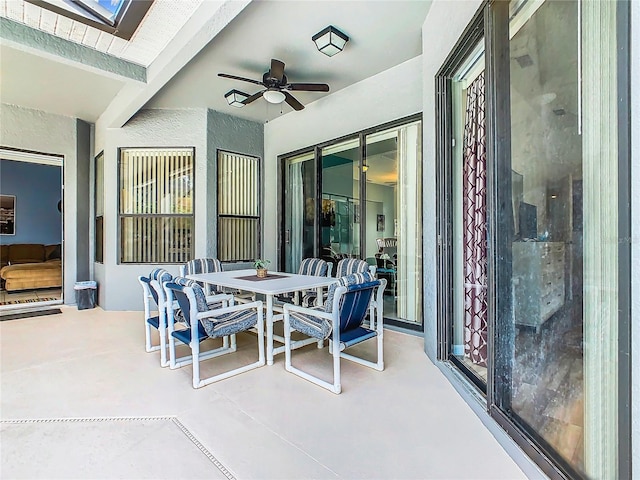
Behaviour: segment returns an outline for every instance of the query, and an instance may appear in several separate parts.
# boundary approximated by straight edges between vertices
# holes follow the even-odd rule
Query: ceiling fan
[[[262,86],[264,89],[254,94],[249,96],[240,103],[246,106],[262,96],[270,103],[280,103],[284,101],[297,111],[302,110],[304,106],[288,92],[291,91],[306,91],[329,92],[329,85],[317,83],[289,83],[284,71],[285,64],[281,61],[276,59],[272,59],[270,70],[263,74],[262,82],[255,80],[228,74],[220,73],[217,76],[243,81]]]

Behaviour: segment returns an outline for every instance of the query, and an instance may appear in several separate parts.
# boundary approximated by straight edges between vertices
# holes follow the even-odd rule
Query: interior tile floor
[[[0,322],[1,369],[0,468],[3,478],[53,479],[58,478],[123,478],[332,479],[514,479],[527,478],[436,367],[424,354],[422,337],[385,330],[385,371],[379,372],[345,361],[343,365],[343,393],[337,396],[283,370],[283,355],[278,355],[274,364],[195,390],[191,386],[191,367],[174,370],[160,368],[158,353],[145,353],[142,312],[106,312],[98,308],[80,311],[64,306],[62,314]],[[238,353],[203,363],[203,375],[256,357],[255,335],[241,334]],[[294,364],[320,372],[330,372],[331,361],[326,351],[311,345],[294,353]],[[362,344],[361,352],[373,354],[374,349]]]

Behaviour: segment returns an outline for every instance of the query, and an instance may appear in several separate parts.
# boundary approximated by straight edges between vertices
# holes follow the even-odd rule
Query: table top
[[[202,282],[230,288],[239,289],[269,295],[273,295],[328,286],[338,281],[333,277],[327,277],[303,275],[279,272],[268,272],[276,277],[272,279],[267,278],[254,281],[240,278],[241,277],[255,276],[256,272],[255,269],[246,269],[244,270],[226,271],[222,272],[198,274],[187,275],[187,278]]]

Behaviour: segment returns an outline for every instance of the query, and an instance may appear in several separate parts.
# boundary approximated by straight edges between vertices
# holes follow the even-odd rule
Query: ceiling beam
[[[244,8],[250,4],[252,0],[236,0],[214,1],[207,0],[203,2],[179,31],[147,69],[147,85],[136,85],[130,84],[125,86],[102,114],[96,123],[96,131],[105,128],[120,128],[134,115],[190,61],[224,29]]]
[[[143,85],[147,78],[147,69],[142,66],[116,57],[108,54],[30,27],[26,25],[4,17],[0,17],[0,43],[15,49],[72,66],[77,68],[120,80],[132,80]]]

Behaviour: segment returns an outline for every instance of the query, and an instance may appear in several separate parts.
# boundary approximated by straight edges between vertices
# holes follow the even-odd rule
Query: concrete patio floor
[[[385,330],[385,372],[377,372],[344,360],[341,395],[335,395],[285,371],[283,354],[271,365],[195,390],[191,386],[191,366],[176,370],[160,368],[158,352],[145,353],[142,312],[105,312],[99,308],[79,311],[72,307],[62,307],[63,314],[0,322],[1,367],[0,474],[5,479],[199,478],[258,479],[520,479],[526,476],[423,352],[421,337]],[[203,376],[256,357],[255,336],[242,334],[237,354],[203,362]],[[330,374],[331,362],[327,351],[310,346],[294,353],[294,364]],[[366,353],[374,352],[373,344],[359,347]]]

